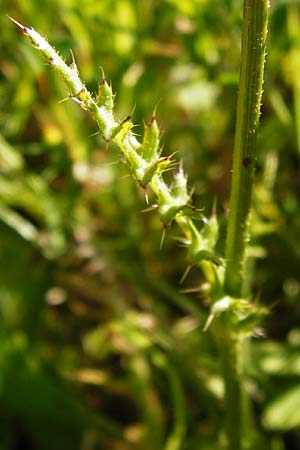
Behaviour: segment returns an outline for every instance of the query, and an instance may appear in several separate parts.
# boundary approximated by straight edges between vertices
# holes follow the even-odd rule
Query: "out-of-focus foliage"
[[[177,152],[195,189],[194,202],[209,213],[216,197],[219,221],[222,227],[228,204],[239,62],[242,0],[119,0],[1,1],[0,71],[0,418],[0,450],[24,449],[121,450],[215,450],[222,447],[223,389],[215,344],[209,332],[201,331],[208,316],[207,300],[201,289],[201,273],[193,269],[182,287],[178,284],[187,264],[184,251],[175,243],[176,229],[168,231],[163,248],[159,250],[162,228],[154,212],[146,213],[144,194],[128,174],[117,150],[102,141],[93,122],[67,97],[65,88],[7,18],[7,14],[47,36],[56,49],[70,62],[72,48],[81,74],[90,89],[96,91],[104,70],[116,93],[117,114],[122,119],[132,112],[137,125],[148,121],[156,105],[167,154]],[[269,313],[253,341],[253,355],[249,355],[249,387],[263,441],[256,448],[264,450],[300,450],[299,416],[300,220],[299,194],[300,118],[300,8],[297,1],[273,1],[271,7],[262,123],[260,133],[249,262],[247,270],[249,288]],[[224,245],[221,233],[220,252]]]

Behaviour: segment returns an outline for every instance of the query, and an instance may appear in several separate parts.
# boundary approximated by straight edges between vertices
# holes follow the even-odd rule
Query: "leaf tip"
[[[8,18],[20,28],[23,32],[23,33],[28,34],[28,28],[17,21],[8,15],[7,16]]]

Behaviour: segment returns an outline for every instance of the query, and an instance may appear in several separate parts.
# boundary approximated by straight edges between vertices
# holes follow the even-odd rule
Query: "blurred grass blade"
[[[37,243],[38,235],[38,230],[28,220],[24,219],[21,215],[7,207],[3,205],[0,205],[0,219],[10,227],[16,231],[16,232],[26,240]]]
[[[0,134],[0,171],[8,172],[12,171],[16,171],[19,170],[23,168],[23,159],[21,155],[6,141],[4,137]]]

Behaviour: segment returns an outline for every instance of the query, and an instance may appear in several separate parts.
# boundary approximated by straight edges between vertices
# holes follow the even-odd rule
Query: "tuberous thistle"
[[[54,48],[38,33],[32,28],[26,27],[15,20],[11,19],[30,40],[34,47],[47,59],[49,64],[60,76],[66,84],[69,90],[69,97],[75,101],[85,110],[89,112],[96,122],[105,141],[113,141],[120,149],[133,176],[143,188],[150,187],[156,198],[156,206],[165,230],[173,221],[177,222],[184,235],[182,239],[188,249],[188,258],[192,264],[198,264],[203,260],[208,260],[216,264],[221,262],[214,256],[215,246],[218,236],[218,224],[215,216],[209,219],[202,218],[205,222],[201,230],[197,228],[191,216],[193,209],[190,204],[191,194],[187,187],[187,179],[181,166],[176,171],[173,178],[173,182],[169,185],[164,181],[163,173],[175,166],[171,156],[161,156],[159,129],[154,112],[149,123],[145,128],[142,143],[138,140],[132,130],[134,125],[130,116],[120,122],[116,120],[114,113],[114,95],[111,87],[103,75],[103,79],[99,86],[97,96],[92,95],[81,80],[77,66],[73,57],[70,66],[65,62]]]

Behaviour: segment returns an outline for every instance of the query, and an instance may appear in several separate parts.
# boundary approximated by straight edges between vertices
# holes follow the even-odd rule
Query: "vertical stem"
[[[287,30],[290,42],[290,56],[291,78],[292,86],[293,90],[294,112],[294,116],[296,139],[297,149],[300,154],[300,93],[299,70],[299,53],[300,47],[299,43],[300,33],[300,14],[299,5],[291,3],[292,4],[287,5]]]
[[[265,47],[267,31],[267,20],[268,0],[244,0],[244,7],[240,76],[237,109],[236,128],[233,159],[233,170],[226,245],[225,289],[229,294],[237,297],[241,295],[244,273],[245,251],[248,238],[248,220],[251,202],[252,190],[256,153],[256,140],[259,121],[265,54]]]
[[[248,239],[248,222],[251,202],[256,154],[256,142],[259,120],[262,91],[267,27],[268,0],[244,0],[244,5],[240,75],[237,108],[236,128],[233,158],[233,169],[225,256],[226,260],[224,286],[226,293],[237,298],[241,297],[243,293],[244,273],[246,247]],[[227,442],[227,450],[243,450],[249,443],[245,435],[248,412],[244,406],[248,404],[243,386],[243,338],[231,327],[230,320],[225,318],[219,321],[219,342],[223,365],[223,372],[225,387],[225,415]]]
[[[228,450],[241,450],[243,447],[242,443],[243,439],[243,410],[241,372],[241,343],[237,335],[226,330],[220,338],[223,339],[221,346],[223,346],[221,358],[223,367],[225,390],[225,425]]]

